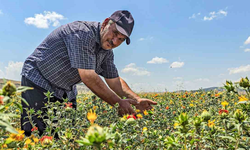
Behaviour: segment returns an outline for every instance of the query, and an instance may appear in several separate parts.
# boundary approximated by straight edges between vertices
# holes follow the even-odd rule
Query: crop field
[[[126,149],[135,150],[160,150],[164,149],[181,150],[241,150],[250,149],[250,105],[249,101],[250,83],[247,77],[234,84],[228,80],[224,85],[224,89],[221,93],[215,90],[207,92],[201,90],[197,92],[175,92],[153,93],[137,93],[142,97],[154,100],[158,103],[151,110],[140,112],[136,110],[137,114],[131,115],[119,116],[117,112],[117,105],[113,107],[109,105],[91,93],[81,94],[77,96],[77,110],[73,109],[70,103],[65,100],[64,104],[57,102],[53,103],[49,101],[46,106],[48,110],[47,116],[41,116],[41,112],[36,112],[32,109],[28,111],[30,121],[32,116],[36,115],[42,117],[47,125],[46,132],[41,136],[38,135],[38,131],[35,123],[31,121],[33,128],[31,137],[24,137],[24,131],[20,131],[20,115],[22,111],[20,93],[26,90],[33,90],[26,87],[20,87],[16,89],[10,82],[6,83],[1,92],[0,101],[0,145],[1,149],[30,149],[34,150],[41,149],[59,150],[78,149],[117,149],[122,150]],[[46,93],[49,100],[53,93]],[[241,89],[245,91],[240,94],[236,90]],[[54,138],[55,133],[59,134],[59,138]]]

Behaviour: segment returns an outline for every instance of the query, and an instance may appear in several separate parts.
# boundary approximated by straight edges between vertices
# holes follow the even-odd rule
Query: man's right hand
[[[128,114],[136,114],[136,113],[132,107],[131,104],[134,105],[138,105],[138,102],[136,100],[130,99],[121,99],[118,103],[119,105],[118,110],[118,114],[121,116]]]

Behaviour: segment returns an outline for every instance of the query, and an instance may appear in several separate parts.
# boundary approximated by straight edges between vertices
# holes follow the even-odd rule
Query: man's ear
[[[101,26],[101,29],[103,29],[108,23],[110,19],[108,18],[106,18],[103,22]]]

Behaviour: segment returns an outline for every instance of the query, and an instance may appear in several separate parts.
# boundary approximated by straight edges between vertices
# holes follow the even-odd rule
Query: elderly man
[[[126,44],[130,44],[130,37],[134,24],[134,20],[130,12],[124,10],[115,12],[108,18],[106,18],[102,24],[98,22],[77,21],[61,26],[53,31],[35,50],[25,61],[21,75],[22,75],[21,85],[34,87],[34,90],[29,90],[22,94],[22,96],[29,104],[29,106],[22,104],[24,108],[33,108],[37,111],[42,109],[46,100],[44,93],[48,91],[53,92],[54,96],[51,100],[52,102],[58,101],[62,102],[62,98],[68,98],[68,101],[73,103],[73,107],[76,108],[76,97],[77,95],[76,84],[83,82],[92,92],[111,105],[118,103],[119,105],[119,115],[136,113],[131,106],[131,104],[141,111],[149,109],[157,103],[151,100],[141,98],[132,91],[123,79],[119,77],[117,69],[114,63],[114,55],[112,49],[118,46],[126,40]],[[25,109],[21,117],[21,121],[22,129],[28,137],[31,133],[31,124],[29,123],[24,124],[24,122],[28,121]],[[44,123],[40,118],[32,117],[37,126],[41,135],[46,127]],[[99,75],[103,76],[110,89],[108,88]],[[128,99],[121,99],[125,97]]]

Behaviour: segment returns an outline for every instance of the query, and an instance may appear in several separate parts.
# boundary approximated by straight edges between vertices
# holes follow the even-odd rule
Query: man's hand
[[[118,113],[121,117],[122,116],[126,114],[134,114],[136,113],[132,107],[131,104],[134,105],[138,105],[138,102],[136,100],[130,99],[122,99],[117,103],[119,104]]]
[[[141,98],[139,99],[138,100],[139,104],[135,105],[136,107],[136,109],[140,110],[142,112],[145,110],[149,110],[153,108],[151,105],[155,105],[158,103],[149,99]]]

